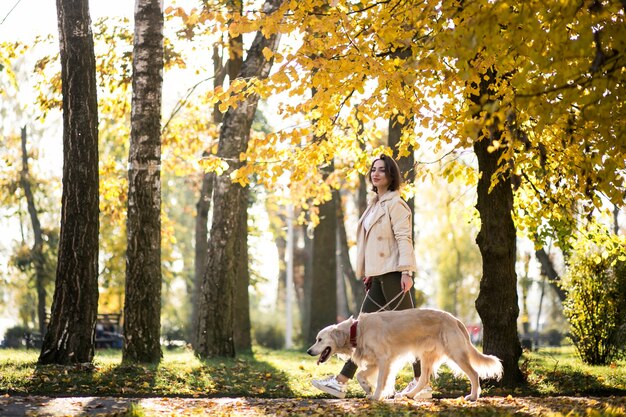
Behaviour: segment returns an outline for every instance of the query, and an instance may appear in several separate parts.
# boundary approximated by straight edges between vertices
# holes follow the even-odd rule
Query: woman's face
[[[390,181],[386,171],[384,161],[379,159],[375,161],[371,169],[370,174],[370,179],[373,185],[373,186],[377,187],[379,193],[387,191]]]

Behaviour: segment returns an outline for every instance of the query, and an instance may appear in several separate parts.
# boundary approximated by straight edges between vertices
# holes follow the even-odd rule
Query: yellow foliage
[[[586,214],[602,204],[598,193],[623,206],[626,141],[625,136],[626,36],[623,7],[618,1],[603,2],[595,9],[572,2],[529,2],[522,4],[481,0],[459,4],[416,1],[368,3],[288,0],[272,15],[247,6],[243,14],[231,12],[219,2],[205,2],[203,8],[168,7],[165,12],[176,33],[165,40],[170,51],[167,70],[191,64],[201,54],[208,63],[207,50],[196,45],[225,45],[225,37],[261,31],[265,36],[279,32],[285,41],[276,52],[266,48],[260,53],[266,60],[275,59],[273,70],[268,79],[234,79],[223,87],[206,88],[183,104],[180,114],[164,117],[163,146],[163,169],[181,177],[202,171],[226,175],[243,186],[252,178],[270,189],[288,187],[295,201],[307,207],[327,200],[333,188],[352,187],[366,171],[374,154],[424,155],[426,160],[442,160],[442,165],[416,164],[416,178],[426,181],[431,174],[473,185],[479,175],[473,166],[453,160],[485,135],[490,141],[489,152],[504,151],[493,184],[511,174],[520,179],[515,201],[516,225],[532,234],[546,229],[543,220],[562,228],[572,216],[571,200],[585,201],[579,209]],[[102,22],[95,24],[101,126],[108,140],[127,140],[130,109],[131,32],[129,22],[109,24]],[[251,136],[246,150],[233,161],[216,157],[219,131],[209,117],[215,102],[223,112],[236,108],[253,94],[268,100],[279,94],[286,99],[274,105],[281,118],[295,121],[281,131]],[[35,71],[41,86],[38,99],[43,111],[60,105],[60,81],[57,56],[39,59]],[[121,155],[105,155],[101,171],[103,178],[103,210],[111,214],[123,198]],[[388,119],[392,116],[406,127],[397,149],[384,148]],[[0,60],[3,66],[22,52],[24,46],[5,44]],[[480,95],[482,85],[489,84],[489,93]],[[316,211],[311,210],[309,219],[315,223]],[[492,131],[500,131],[501,136],[489,138]],[[322,169],[332,163],[331,175]]]

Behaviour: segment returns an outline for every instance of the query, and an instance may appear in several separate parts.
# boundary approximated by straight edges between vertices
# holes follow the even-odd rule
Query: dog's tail
[[[471,342],[467,328],[458,320],[457,324],[461,329],[465,336],[466,343],[468,347],[469,358],[473,368],[476,370],[481,378],[493,378],[499,380],[503,374],[503,367],[499,358],[493,355],[486,355],[478,351]]]

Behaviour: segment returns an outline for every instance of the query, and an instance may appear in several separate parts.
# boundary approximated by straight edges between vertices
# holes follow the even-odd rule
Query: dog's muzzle
[[[331,347],[326,347],[324,349],[319,356],[317,363],[318,365],[327,361],[331,355]],[[309,349],[308,351],[307,349],[307,353],[312,356],[316,356],[316,354],[311,350],[313,349]]]

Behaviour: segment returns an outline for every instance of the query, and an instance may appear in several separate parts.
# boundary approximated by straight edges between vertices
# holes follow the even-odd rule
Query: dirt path
[[[304,415],[309,416],[403,416],[410,415],[423,416],[435,414],[455,416],[459,415],[484,416],[492,415],[541,416],[556,413],[567,414],[574,411],[579,416],[609,414],[613,416],[626,416],[626,397],[518,397],[487,397],[473,403],[457,399],[436,399],[425,401],[401,400],[389,400],[377,403],[360,398],[352,398],[343,400],[333,399],[275,399],[253,398],[131,398],[109,397],[61,397],[57,398],[36,396],[0,396],[0,417],[25,416],[123,416],[132,408],[136,411],[136,415],[154,416],[243,416],[247,417]]]

